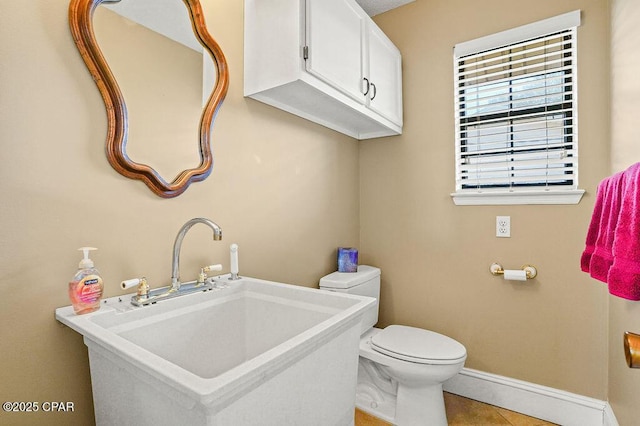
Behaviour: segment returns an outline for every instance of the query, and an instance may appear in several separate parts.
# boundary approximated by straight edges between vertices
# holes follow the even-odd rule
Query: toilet
[[[356,400],[356,406],[363,411],[399,426],[427,425],[432,426],[446,426],[447,422],[441,384],[457,374],[463,367],[466,357],[466,350],[463,345],[449,337],[424,329],[400,325],[390,325],[383,329],[373,328],[378,320],[378,305],[380,290],[380,269],[365,265],[360,265],[355,273],[334,272],[320,279],[320,289],[372,297],[376,299],[375,306],[364,314],[361,333]]]

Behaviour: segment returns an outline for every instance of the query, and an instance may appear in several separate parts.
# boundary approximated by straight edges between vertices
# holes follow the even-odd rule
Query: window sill
[[[462,192],[452,193],[451,196],[455,205],[561,205],[578,204],[586,191],[577,188],[573,190],[538,190],[511,192],[493,192],[489,191],[483,192]]]

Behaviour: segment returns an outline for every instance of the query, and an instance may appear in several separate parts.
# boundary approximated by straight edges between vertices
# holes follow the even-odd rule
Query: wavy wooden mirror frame
[[[69,24],[74,41],[104,100],[108,121],[108,128],[106,142],[106,152],[109,163],[117,172],[126,177],[141,180],[157,195],[164,198],[176,197],[185,191],[191,183],[205,180],[212,171],[213,159],[210,143],[212,124],[228,90],[229,78],[226,60],[222,50],[207,30],[199,0],[175,0],[183,1],[187,8],[195,35],[204,48],[210,53],[217,71],[216,83],[201,116],[199,131],[200,165],[196,168],[184,170],[169,184],[151,166],[131,161],[126,152],[128,125],[128,116],[125,102],[119,87],[98,45],[95,35],[92,21],[94,9],[104,2],[111,2],[115,0],[71,0],[69,8]]]

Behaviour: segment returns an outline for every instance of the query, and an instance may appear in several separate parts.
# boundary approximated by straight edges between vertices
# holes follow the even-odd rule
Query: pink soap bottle
[[[84,257],[80,262],[77,272],[69,283],[68,291],[70,300],[73,306],[75,313],[79,315],[89,313],[100,309],[100,302],[103,292],[103,281],[93,262],[89,257],[89,252],[98,249],[91,247],[83,247],[78,250],[83,251]]]

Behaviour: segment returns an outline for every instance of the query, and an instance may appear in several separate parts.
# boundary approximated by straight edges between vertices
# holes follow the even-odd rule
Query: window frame
[[[577,70],[576,55],[572,56],[573,62],[570,73],[570,83],[573,90],[570,109],[571,117],[564,115],[559,119],[571,122],[569,134],[562,134],[563,144],[571,146],[573,167],[575,171],[571,184],[557,185],[538,185],[529,183],[521,186],[511,184],[506,185],[464,188],[461,167],[463,159],[470,156],[464,152],[465,144],[461,141],[467,136],[462,133],[465,120],[468,128],[469,117],[465,118],[457,105],[460,92],[458,77],[458,70],[461,59],[471,55],[501,50],[506,47],[530,40],[543,39],[547,36],[571,30],[571,43],[577,43],[577,28],[580,24],[580,11],[576,10],[565,14],[456,45],[454,49],[454,99],[456,103],[455,120],[456,191],[450,195],[456,205],[497,205],[520,204],[578,204],[585,191],[578,188],[578,152],[577,81]],[[514,121],[525,122],[522,118],[511,116],[512,87],[516,78],[506,81],[509,92],[510,106],[506,112],[475,114],[474,118],[493,115],[497,118],[502,117],[507,126],[512,126]],[[557,93],[562,96],[559,102],[548,102],[544,104],[544,114],[550,114],[547,105],[562,105],[567,103],[565,95],[566,83],[565,76],[559,75],[563,82],[563,91]],[[528,111],[532,113],[540,106],[531,106]],[[471,156],[472,159],[479,159],[479,156]],[[562,128],[566,127],[564,122]]]

